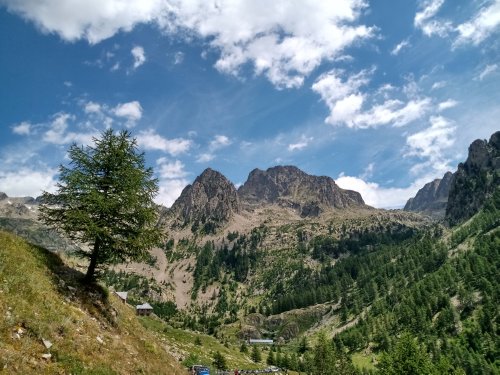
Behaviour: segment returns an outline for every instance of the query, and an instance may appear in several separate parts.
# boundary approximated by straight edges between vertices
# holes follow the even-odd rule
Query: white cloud
[[[402,126],[412,122],[424,116],[431,109],[431,100],[425,97],[420,99],[417,95],[417,90],[410,84],[403,89],[407,96],[414,97],[406,102],[388,97],[390,91],[394,91],[393,87],[389,90],[379,90],[375,93],[383,93],[383,101],[378,100],[377,95],[370,95],[360,92],[360,88],[369,82],[368,76],[372,73],[367,71],[362,71],[343,80],[339,76],[343,72],[333,70],[320,76],[312,86],[313,91],[317,92],[330,109],[330,113],[325,122],[333,125],[344,124],[351,128],[367,128],[390,124],[394,126]],[[363,109],[369,98],[372,103],[370,107]]]
[[[32,126],[29,122],[21,122],[21,123],[12,127],[13,134],[14,133],[20,135],[30,135]]]
[[[457,104],[458,106],[458,102],[452,99],[449,99],[445,101],[438,104],[438,111],[442,111],[447,109],[455,107]]]
[[[470,43],[477,45],[483,41],[499,28],[500,24],[500,0],[494,0],[490,6],[482,8],[470,21],[460,24],[455,28],[459,35],[455,42],[456,45],[466,43]]]
[[[209,145],[209,150],[214,151],[224,147],[229,146],[232,142],[227,136],[223,135],[216,135]]]
[[[84,38],[93,44],[110,37],[119,31],[129,31],[138,23],[155,23],[166,32],[190,37],[196,36],[208,42],[211,49],[221,54],[214,66],[221,72],[237,75],[244,65],[250,64],[257,75],[264,74],[276,87],[289,88],[301,86],[304,79],[325,60],[332,60],[341,56],[344,49],[361,40],[372,37],[374,28],[358,24],[360,14],[369,5],[363,0],[338,0],[334,2],[307,0],[291,2],[287,0],[266,1],[224,0],[209,2],[202,0],[183,1],[173,0],[150,0],[134,1],[112,0],[73,0],[69,1],[51,0],[3,0],[9,10],[16,13],[33,22],[44,32],[56,33],[65,40],[73,41]]]
[[[447,84],[447,82],[445,81],[440,81],[433,83],[433,84],[431,88],[431,91],[434,90],[440,89],[446,86]]]
[[[0,190],[10,196],[31,196],[36,197],[41,195],[42,191],[55,191],[55,187],[56,183],[55,178],[57,171],[56,169],[35,170],[28,168],[22,168],[14,172],[13,171],[7,172],[0,171]]]
[[[307,147],[309,144],[313,139],[313,137],[307,137],[303,135],[300,141],[296,143],[292,143],[288,145],[288,150],[291,151],[299,150],[299,151]]]
[[[427,0],[421,2],[422,6],[422,10],[416,13],[414,20],[414,26],[422,30],[423,33],[428,36],[437,35],[443,37],[448,34],[451,28],[451,23],[447,21],[433,19],[439,11],[445,1],[446,0]]]
[[[136,69],[140,66],[144,64],[146,61],[145,52],[143,47],[141,46],[134,46],[131,51],[131,53],[134,57],[134,61],[133,68]]]
[[[359,177],[364,180],[365,180],[368,178],[372,177],[375,168],[375,164],[372,162],[371,164],[370,162]]]
[[[138,23],[147,23],[155,20],[166,10],[167,2],[160,0],[127,1],[119,0],[70,0],[66,1],[54,0],[2,0],[8,9],[35,23],[45,33],[56,33],[62,38],[69,41],[73,41],[84,38],[92,45],[112,36],[120,30],[129,31]]]
[[[140,131],[136,137],[138,144],[142,147],[147,150],[159,150],[174,156],[184,153],[188,151],[192,145],[192,141],[187,139],[180,138],[170,139],[165,138],[158,134],[154,130],[150,130]]]
[[[201,153],[196,160],[199,163],[204,163],[212,161],[215,157],[215,155],[211,153]]]
[[[67,113],[62,112],[55,115],[52,121],[49,125],[49,129],[45,132],[42,139],[46,142],[58,145],[63,145],[75,142],[75,143],[79,144],[88,145],[92,143],[92,139],[95,135],[96,132],[79,133],[71,131],[67,131],[68,127],[68,121],[72,121],[75,120],[75,116]]]
[[[353,190],[360,193],[366,204],[378,208],[399,208],[403,207],[407,200],[415,195],[416,193],[423,185],[422,181],[416,182],[405,188],[389,188],[383,187],[374,182],[367,182],[362,178],[342,175],[334,181],[343,189]]]
[[[397,56],[401,51],[403,49],[410,46],[409,40],[405,39],[395,46],[391,52],[391,55]]]
[[[90,101],[86,103],[84,109],[85,113],[100,113],[101,111],[101,106],[99,103],[95,103],[95,102]]]
[[[184,170],[185,166],[180,160],[170,161],[165,158],[161,158],[156,161],[159,168],[159,193],[155,200],[158,203],[170,207],[173,203],[180,195],[184,187],[188,184],[188,180],[185,178],[189,173]]]
[[[127,126],[134,126],[136,122],[142,118],[142,112],[143,110],[141,104],[137,101],[133,101],[119,104],[113,109],[113,113],[118,117],[121,117],[127,119]]]
[[[181,64],[184,60],[184,53],[179,51],[174,54],[174,65],[176,65]]]
[[[491,74],[497,70],[498,69],[498,65],[496,64],[492,64],[490,65],[486,65],[486,66],[481,72],[478,77],[479,80],[481,81],[487,76]]]
[[[422,166],[429,166],[442,174],[449,169],[448,163],[443,154],[443,152],[454,144],[455,140],[455,134],[456,128],[451,121],[441,116],[432,116],[430,119],[431,126],[421,131],[408,136],[406,142],[408,149],[406,156],[416,156],[425,160]],[[415,174],[419,172],[418,164],[414,169]]]

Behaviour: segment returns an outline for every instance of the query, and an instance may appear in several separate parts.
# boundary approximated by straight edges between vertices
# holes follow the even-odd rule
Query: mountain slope
[[[155,374],[166,373],[174,375],[184,374],[185,370],[165,350],[162,343],[142,327],[135,315],[134,309],[119,302],[115,296],[109,295],[100,286],[84,287],[79,283],[80,273],[64,265],[58,256],[43,249],[29,244],[14,235],[0,231],[0,368],[10,374],[125,374],[140,373]]]
[[[489,142],[485,140],[476,140],[470,145],[467,159],[464,163],[460,163],[457,170],[454,175],[450,189],[446,211],[446,219],[452,224],[456,224],[465,220],[473,216],[482,206],[487,199],[499,188],[500,182],[500,130],[491,136]]]
[[[414,197],[409,199],[404,207],[405,211],[419,212],[440,218],[444,217],[450,188],[453,177],[452,172],[447,172],[442,179],[437,179],[424,185],[417,193]]]

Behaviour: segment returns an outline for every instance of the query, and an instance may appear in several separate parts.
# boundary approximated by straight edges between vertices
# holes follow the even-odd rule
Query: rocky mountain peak
[[[241,209],[237,192],[233,184],[223,175],[220,172],[207,168],[195,180],[192,185],[187,185],[182,192],[180,196],[172,206],[171,210],[180,221],[184,224],[190,223],[196,226],[200,225],[212,229],[217,227],[228,221],[232,217],[234,213],[238,213]]]
[[[467,160],[463,163],[459,163],[457,171],[454,175],[450,189],[446,211],[446,217],[450,224],[454,224],[467,219],[474,215],[500,185],[500,130],[491,136],[489,141],[483,140],[476,140],[470,145]]]
[[[444,217],[450,188],[453,175],[451,172],[447,172],[441,179],[437,179],[424,185],[417,193],[415,197],[409,199],[404,208],[405,211],[421,212],[436,217]]]
[[[304,217],[309,216],[317,216],[323,211],[330,209],[339,209],[360,206],[364,206],[364,202],[360,194],[354,191],[344,190],[337,186],[332,178],[325,176],[313,176],[306,173],[294,166],[276,166],[263,171],[255,168],[250,174],[247,181],[239,188],[238,193],[243,204],[250,207],[265,204],[274,204],[295,209]]]

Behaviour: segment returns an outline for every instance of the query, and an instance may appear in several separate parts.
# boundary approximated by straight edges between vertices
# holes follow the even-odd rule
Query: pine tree
[[[274,357],[274,352],[271,350],[270,349],[266,362],[269,365],[274,365],[276,364],[275,355]]]
[[[213,364],[216,369],[223,370],[227,370],[228,367],[227,364],[225,357],[218,351],[214,354]]]
[[[69,166],[60,166],[60,181],[55,194],[43,192],[43,204],[40,209],[40,219],[46,224],[64,233],[71,239],[90,248],[90,251],[81,251],[79,255],[90,260],[85,279],[88,283],[93,281],[99,268],[109,264],[131,260],[145,259],[148,249],[162,242],[161,229],[157,226],[158,212],[153,199],[158,191],[157,180],[153,178],[152,168],[146,168],[144,154],[138,152],[136,139],[131,138],[130,132],[124,131],[116,134],[110,129],[104,132],[100,139],[93,138],[94,146],[80,147],[73,143],[68,152],[70,162]]]
[[[257,345],[254,345],[252,349],[251,358],[254,362],[258,363],[261,362],[262,358],[261,357],[261,353]]]

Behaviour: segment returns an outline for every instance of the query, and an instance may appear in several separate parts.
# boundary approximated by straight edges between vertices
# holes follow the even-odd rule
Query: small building
[[[145,316],[149,316],[153,311],[153,307],[148,303],[143,303],[145,304],[137,305],[136,307],[136,311],[137,315]]]
[[[115,293],[120,299],[123,303],[126,303],[127,302],[128,292],[121,292],[115,291]]]
[[[251,345],[267,345],[272,346],[274,342],[272,339],[249,339],[248,343]]]

